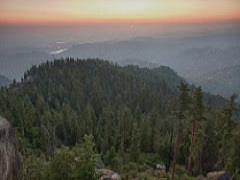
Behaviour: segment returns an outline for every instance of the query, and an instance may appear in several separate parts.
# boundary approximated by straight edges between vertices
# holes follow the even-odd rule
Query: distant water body
[[[54,55],[62,53],[66,51],[67,50],[69,49],[67,48],[62,48],[64,49],[60,49],[55,51],[53,51],[48,54]]]

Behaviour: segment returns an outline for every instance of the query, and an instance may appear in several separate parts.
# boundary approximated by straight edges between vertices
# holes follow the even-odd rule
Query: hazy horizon
[[[51,25],[53,26],[31,25],[0,25],[0,35],[1,33],[0,49],[14,48],[19,47],[36,47],[40,48],[56,42],[62,42],[74,44],[77,44],[93,42],[114,41],[128,40],[132,38],[139,37],[150,37],[154,38],[188,36],[194,35],[195,36],[208,34],[231,33],[236,33],[240,32],[240,21],[229,21],[231,22],[205,23],[116,23],[94,24],[86,24],[61,26]]]
[[[237,0],[213,0],[209,1],[191,0],[171,0],[167,1],[151,0],[103,0],[99,1],[93,0],[73,0],[69,1],[63,0],[42,1],[22,0],[1,0],[0,5],[1,16],[0,19],[0,48],[31,47],[44,47],[56,42],[77,43],[99,42],[117,40],[125,40],[136,37],[154,37],[188,35],[197,34],[233,32],[240,31],[240,2]]]

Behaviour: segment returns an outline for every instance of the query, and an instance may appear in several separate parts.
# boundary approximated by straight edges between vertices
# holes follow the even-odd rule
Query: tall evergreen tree
[[[133,129],[131,137],[130,153],[131,160],[134,162],[138,162],[140,155],[140,135],[141,137],[140,129],[138,127],[137,123],[134,123],[133,125]]]
[[[232,119],[233,113],[236,109],[235,104],[236,95],[232,95],[228,104],[225,108],[221,109],[220,113],[220,119],[221,121],[218,126],[219,127],[218,129],[219,147],[219,151],[218,168],[220,168],[221,169],[225,167],[229,149],[230,145],[230,140],[232,136],[233,123]]]
[[[198,87],[195,91],[193,96],[192,107],[192,115],[193,113],[192,125],[191,142],[190,147],[188,161],[188,165],[187,172],[189,176],[191,171],[191,170],[192,152],[194,147],[196,132],[196,127],[203,119],[203,112],[204,108],[202,98],[203,98],[202,93],[201,87]]]
[[[188,92],[189,90],[187,86],[187,84],[182,82],[178,87],[178,88],[180,92],[179,97],[178,95],[179,111],[177,112],[178,126],[177,137],[175,147],[173,159],[172,176],[172,180],[174,180],[175,170],[177,156],[178,148],[180,140],[182,124],[182,119],[183,119],[188,108],[189,98]]]

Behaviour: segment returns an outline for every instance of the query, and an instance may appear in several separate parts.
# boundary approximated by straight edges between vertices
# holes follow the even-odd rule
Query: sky
[[[165,22],[169,23],[174,22],[174,23],[183,22],[213,22],[235,20],[240,20],[240,0],[40,0],[42,1],[34,0],[0,0],[0,24],[40,24],[55,25],[90,23],[101,23],[105,22],[109,23],[124,22],[122,23],[131,22],[139,23],[144,22]]]
[[[156,37],[168,34],[184,34],[212,32],[216,33],[223,32],[240,32],[240,0],[0,0],[0,49],[21,46],[37,46],[35,45],[45,46],[50,43],[60,41],[77,43],[94,42],[114,40],[123,40],[135,37]]]

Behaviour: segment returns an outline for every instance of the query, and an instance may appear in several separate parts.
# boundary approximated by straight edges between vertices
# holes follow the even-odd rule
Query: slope
[[[177,85],[184,80],[168,67],[162,66],[154,69],[142,68],[135,66],[131,66],[121,67],[115,64],[97,59],[87,60],[62,59],[44,63],[38,66],[33,66],[30,70],[26,72],[22,82],[13,84],[8,88],[4,88],[0,90],[0,115],[9,119],[11,124],[16,127],[20,146],[21,153],[30,152],[37,155],[42,154],[47,158],[51,159],[56,151],[54,150],[64,145],[70,147],[76,146],[83,143],[84,135],[89,134],[93,135],[95,144],[95,151],[102,155],[105,164],[117,171],[122,167],[127,175],[131,166],[127,167],[127,163],[135,162],[137,167],[139,162],[145,171],[160,162],[168,163],[173,145],[170,139],[176,137],[176,130],[178,125],[175,112],[179,110],[179,103]],[[208,127],[214,126],[217,121],[215,111],[216,106],[221,106],[227,102],[219,96],[214,96],[207,94],[203,94],[206,103],[207,102],[206,120],[203,125],[208,129],[203,129],[207,137],[212,139],[204,142],[204,158],[207,158],[202,169],[206,172],[211,171],[218,158],[208,155],[218,150],[209,147],[216,146],[216,136],[211,134]],[[178,164],[184,165],[187,159],[189,139],[191,113],[187,113],[184,125],[182,138],[184,139],[180,144],[181,150],[179,154]],[[193,97],[194,87],[190,87],[189,98]],[[24,155],[28,157],[29,153]]]
[[[23,81],[12,86],[8,91],[4,90],[1,93],[0,100],[0,113],[8,118],[14,126],[30,126],[28,127],[45,125],[51,132],[53,127],[58,127],[56,130],[56,137],[60,139],[64,144],[74,144],[78,138],[83,136],[83,134],[92,134],[99,136],[94,126],[107,109],[113,113],[114,117],[118,119],[117,111],[123,112],[127,111],[129,116],[135,119],[137,114],[148,114],[157,109],[159,116],[164,117],[169,112],[169,107],[177,93],[176,85],[184,80],[168,67],[161,67],[153,69],[141,68],[133,66],[120,67],[105,61],[97,60],[78,60],[68,59],[49,62],[42,64],[38,67],[34,66],[25,74]],[[226,101],[218,97],[210,96],[205,96],[213,102],[220,105]],[[28,138],[32,139],[32,128],[25,129],[24,133]],[[19,116],[15,116],[16,112],[21,112]],[[8,104],[13,107],[8,108]],[[70,131],[72,133],[65,133]]]

